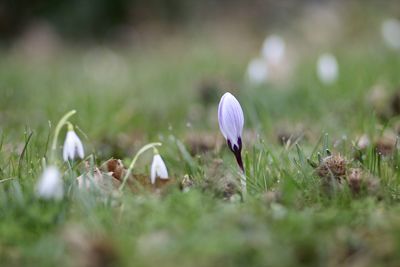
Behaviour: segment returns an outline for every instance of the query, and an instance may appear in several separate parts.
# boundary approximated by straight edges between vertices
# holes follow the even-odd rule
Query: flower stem
[[[241,176],[240,178],[242,187],[242,191],[245,192],[246,192],[246,176],[242,159],[241,153],[242,152],[238,150],[234,152],[235,157],[238,164],[240,168],[241,172]]]
[[[72,123],[68,121],[66,121],[65,124],[67,124],[68,130],[69,131],[73,131],[74,129],[74,127]]]
[[[70,117],[76,113],[76,110],[71,110],[62,117],[58,123],[55,129],[53,140],[51,148],[50,161],[52,163],[54,163],[55,158],[55,154],[57,147],[57,143],[59,134],[62,128],[67,122]]]
[[[242,192],[244,192],[245,193],[247,189],[246,184],[246,176],[244,167],[241,154],[242,148],[242,141],[240,137],[239,137],[237,141],[237,145],[232,145],[231,141],[228,138],[227,143],[227,145],[234,155],[238,165],[241,171],[241,178]]]
[[[131,162],[127,171],[119,188],[119,191],[122,191],[129,177],[130,176],[134,166],[139,156],[145,152],[147,150],[153,148],[153,149],[157,146],[161,146],[162,144],[158,142],[154,143],[151,143],[144,146],[138,151]]]
[[[237,162],[240,168],[243,173],[245,172],[244,169],[243,163],[242,159],[241,154],[240,152],[235,152],[234,154]]]

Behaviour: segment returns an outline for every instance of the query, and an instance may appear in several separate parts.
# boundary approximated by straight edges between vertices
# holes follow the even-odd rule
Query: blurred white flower
[[[61,175],[57,167],[53,166],[48,166],[44,171],[36,185],[36,195],[41,198],[46,199],[51,199],[60,200],[63,196],[64,192],[63,187],[63,182],[61,178]]]
[[[259,84],[264,82],[267,81],[268,77],[268,68],[266,60],[261,58],[258,58],[251,60],[248,66],[247,71],[247,75],[250,82],[255,84]]]
[[[158,177],[162,179],[167,179],[169,178],[167,169],[165,164],[163,160],[159,154],[157,153],[156,153],[153,158],[152,164],[151,167],[151,173],[150,180],[151,178],[151,183],[154,184],[156,180],[156,177]]]
[[[370,144],[370,140],[369,137],[365,134],[363,134],[358,140],[357,144],[358,148],[364,150],[362,149],[366,149]]]
[[[67,133],[63,148],[63,157],[64,161],[68,161],[68,158],[72,160],[76,157],[76,153],[80,158],[84,159],[84,152],[83,145],[81,141],[75,132],[75,131],[70,129]]]
[[[326,53],[321,55],[318,59],[317,66],[317,73],[318,77],[322,83],[327,84],[331,84],[337,80],[338,76],[338,64],[336,58],[331,54]]]
[[[285,41],[279,36],[275,35],[271,35],[266,38],[263,44],[261,53],[263,57],[267,60],[268,64],[279,64],[283,59],[285,55],[285,46],[286,48]]]
[[[400,49],[400,21],[396,19],[392,18],[384,21],[382,24],[381,32],[385,42],[388,46],[394,49]]]

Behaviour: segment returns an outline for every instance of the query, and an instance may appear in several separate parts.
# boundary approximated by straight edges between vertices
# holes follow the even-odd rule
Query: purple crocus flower
[[[241,140],[244,123],[244,117],[242,109],[238,101],[231,93],[227,92],[222,97],[219,104],[218,111],[218,117],[220,129],[222,133],[225,138],[230,149],[234,154],[238,164],[242,171],[244,172],[243,164],[241,156],[242,144],[242,140]]]

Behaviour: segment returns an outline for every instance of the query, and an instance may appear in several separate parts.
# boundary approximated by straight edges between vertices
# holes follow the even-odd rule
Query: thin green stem
[[[0,180],[0,183],[6,182],[7,181],[15,179],[12,177],[10,178],[8,178]]]
[[[154,145],[153,148],[153,154],[156,154],[154,155],[158,154],[159,154],[159,153],[156,147]]]
[[[134,166],[139,156],[149,149],[153,148],[153,149],[157,146],[161,146],[162,144],[158,142],[154,143],[151,143],[144,146],[137,152],[132,161],[127,171],[119,188],[120,191],[122,191],[128,179],[132,172]]]
[[[74,129],[74,127],[72,123],[68,121],[66,121],[65,124],[67,124],[68,130],[69,131],[73,131]]]
[[[51,147],[50,162],[53,163],[54,163],[55,158],[55,154],[57,147],[57,145],[58,137],[63,126],[67,123],[69,118],[76,113],[76,110],[71,110],[71,111],[67,113],[61,118],[56,127],[55,130],[53,138],[52,146]]]
[[[244,172],[240,172],[240,180],[242,188],[242,193],[244,199],[247,193],[247,178],[245,172],[243,171]]]

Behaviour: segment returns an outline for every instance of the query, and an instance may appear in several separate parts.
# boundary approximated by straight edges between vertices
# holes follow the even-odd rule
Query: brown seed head
[[[189,175],[186,174],[180,184],[180,187],[181,191],[186,192],[190,191],[190,189],[194,186],[194,182],[193,181],[189,176]]]
[[[349,186],[349,187],[353,194],[357,194],[360,193],[363,180],[362,181],[363,175],[363,171],[359,168],[351,168],[349,171],[347,178],[347,179]]]
[[[351,169],[350,169],[347,175],[347,180],[349,187],[353,194],[358,194],[364,189],[370,195],[375,195],[379,192],[380,184],[380,180],[367,171],[359,168],[353,168]]]
[[[317,174],[322,178],[334,178],[340,181],[342,177],[344,177],[346,173],[346,166],[347,164],[346,159],[339,155],[332,155],[323,159],[320,164],[316,169]]]
[[[395,146],[396,141],[394,140],[389,139],[385,138],[380,138],[382,139],[378,139],[375,144],[375,151],[379,154],[383,156],[388,156],[392,154],[394,152]]]

